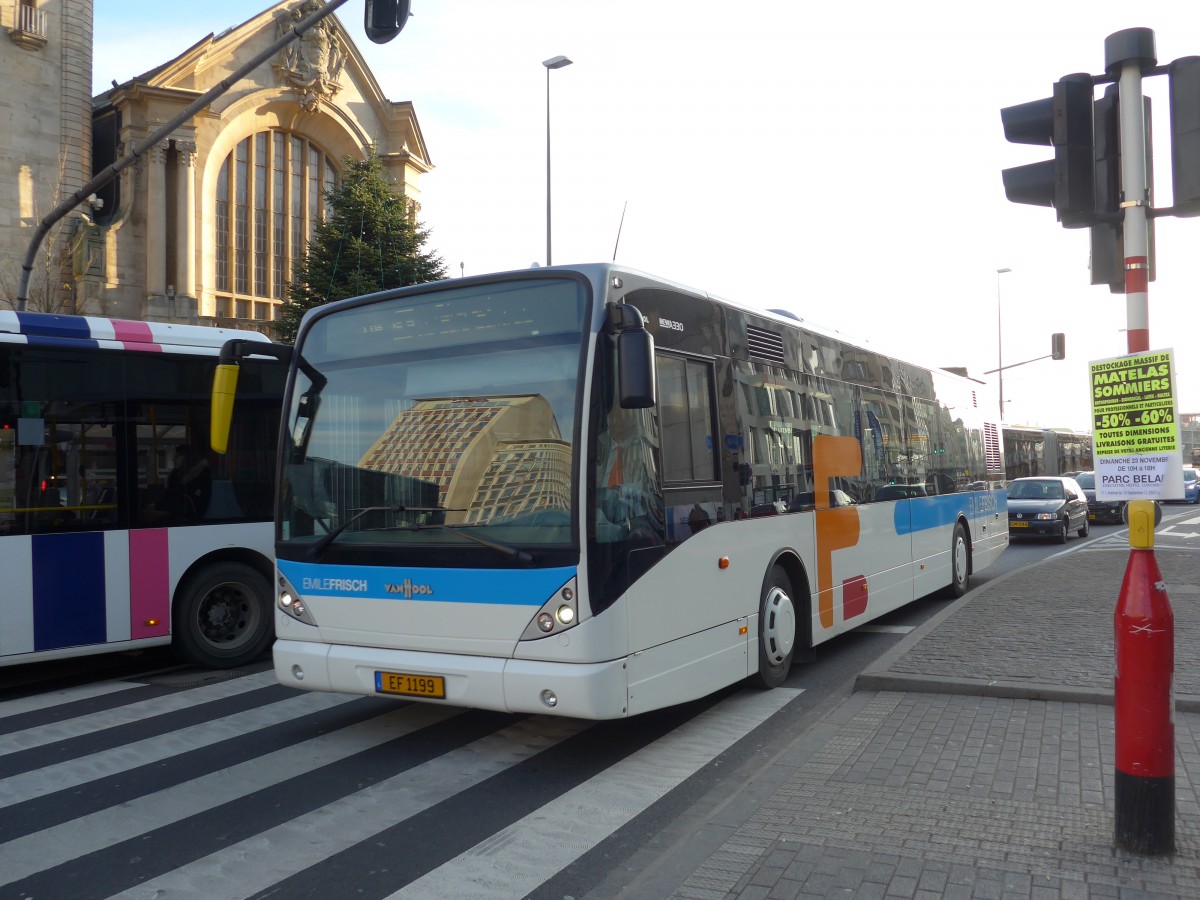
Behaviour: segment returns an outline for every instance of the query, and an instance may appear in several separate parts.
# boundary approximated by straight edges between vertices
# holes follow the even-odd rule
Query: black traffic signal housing
[[[1176,59],[1168,65],[1173,196],[1172,207],[1174,216],[1189,217],[1200,215],[1200,57],[1193,56]]]
[[[1088,227],[1093,223],[1095,210],[1093,143],[1093,78],[1087,74],[1066,75],[1055,83],[1052,97],[1001,109],[1001,116],[1006,139],[1010,142],[1053,146],[1055,159],[1002,170],[1002,175],[1007,198],[1013,202],[1053,207],[1059,221],[1066,228]]]
[[[1053,360],[1061,360],[1065,359],[1065,333],[1053,333],[1051,336],[1051,343],[1052,351],[1051,356]]]
[[[1094,155],[1095,221],[1090,230],[1090,284],[1095,285],[1108,285],[1111,293],[1118,294],[1125,293],[1125,281],[1121,171],[1122,167],[1120,137],[1119,94],[1117,85],[1109,85],[1102,97],[1094,102]],[[1151,201],[1153,197],[1153,174],[1151,98],[1143,97],[1144,128],[1146,140],[1146,177]],[[1148,218],[1147,225],[1149,267],[1148,280],[1155,281],[1155,259],[1154,218]]]
[[[1099,220],[1090,229],[1090,261],[1091,285],[1108,284],[1112,293],[1124,292],[1123,234],[1121,204],[1121,169],[1118,86],[1114,84],[1106,88],[1103,96],[1094,103],[1094,165],[1095,205]]]
[[[404,27],[410,14],[410,0],[364,0],[364,31],[371,41],[380,44],[387,43],[396,37]]]

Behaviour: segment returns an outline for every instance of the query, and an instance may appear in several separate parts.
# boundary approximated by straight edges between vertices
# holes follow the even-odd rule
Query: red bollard
[[[1133,501],[1128,504],[1131,550],[1114,617],[1116,672],[1114,685],[1116,754],[1115,791],[1115,840],[1117,848],[1145,855],[1167,855],[1175,852],[1175,798],[1173,697],[1174,647],[1173,613],[1153,550],[1154,502]]]

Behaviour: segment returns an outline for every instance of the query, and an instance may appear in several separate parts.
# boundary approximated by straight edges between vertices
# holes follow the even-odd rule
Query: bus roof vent
[[[985,423],[983,428],[985,447],[985,459],[988,472],[998,472],[1003,470],[1003,462],[1000,450],[999,431],[995,423]]]
[[[750,357],[778,365],[786,365],[783,339],[781,335],[771,331],[747,324],[747,331],[748,349]]]

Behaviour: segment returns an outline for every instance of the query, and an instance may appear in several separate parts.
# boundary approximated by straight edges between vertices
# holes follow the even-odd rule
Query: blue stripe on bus
[[[32,343],[34,337],[68,339],[72,341],[88,340],[92,339],[91,328],[85,317],[36,313],[18,312],[17,317],[22,334],[29,335]]]
[[[34,650],[39,651],[101,643],[107,640],[105,599],[104,532],[72,534],[38,535],[32,537],[32,563]]]
[[[969,514],[969,495],[959,494],[948,494],[939,496],[915,498],[898,501],[894,513],[894,521],[897,534],[907,534],[951,525],[962,514]]]
[[[278,560],[279,569],[300,594],[396,601],[450,602],[503,605],[539,606],[576,574],[576,567],[512,570],[432,568],[404,568],[330,565]]]
[[[960,515],[985,515],[989,513],[1004,512],[1007,495],[1004,490],[953,493],[939,496],[914,498],[897,501],[894,512],[894,523],[897,534],[907,534],[951,525]]]

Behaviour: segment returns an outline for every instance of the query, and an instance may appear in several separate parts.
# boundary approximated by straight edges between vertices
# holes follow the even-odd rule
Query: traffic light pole
[[[1175,747],[1173,718],[1174,633],[1172,608],[1153,552],[1154,506],[1150,500],[1135,500],[1128,505],[1130,555],[1114,615],[1115,674],[1114,683],[1115,777],[1114,782],[1115,842],[1118,849],[1148,855],[1169,855],[1175,851]],[[1156,66],[1154,35],[1151,29],[1137,28],[1111,34],[1105,41],[1106,72],[1119,78],[1119,97],[1123,228],[1128,354],[1149,351],[1148,302],[1149,261],[1148,224],[1151,197],[1148,184],[1146,125],[1142,90],[1143,70]]]
[[[1125,152],[1121,154],[1123,199],[1120,205],[1123,211],[1127,321],[1127,350],[1130,354],[1149,351],[1148,300],[1149,258],[1148,227],[1150,196],[1147,181],[1146,152]],[[1143,108],[1142,69],[1144,65],[1155,66],[1153,32],[1148,29],[1129,29],[1110,36],[1106,41],[1106,65],[1110,71],[1119,66],[1119,102],[1121,146],[1127,148],[1146,148],[1146,132]]]

